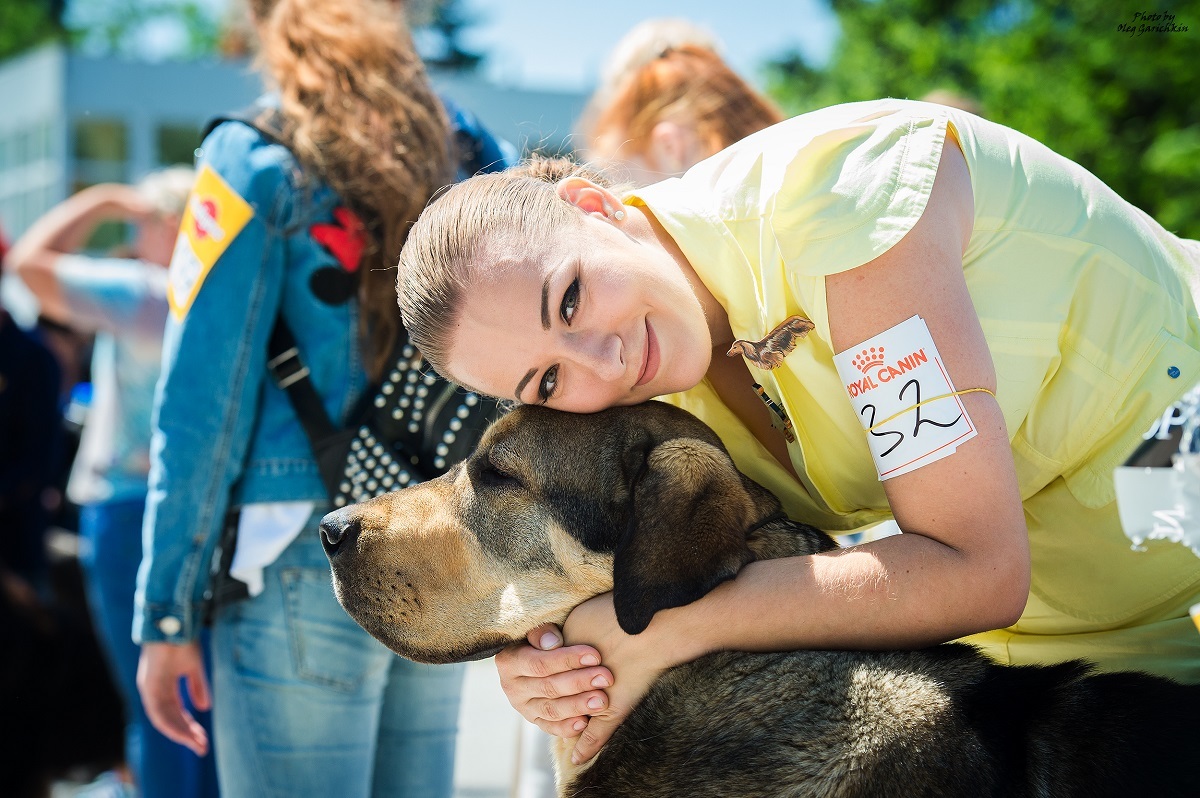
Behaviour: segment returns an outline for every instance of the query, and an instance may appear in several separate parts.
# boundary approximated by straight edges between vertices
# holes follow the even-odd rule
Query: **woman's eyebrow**
[[[548,274],[543,283],[541,295],[541,318],[543,329],[549,331],[551,326],[548,307],[548,295],[549,291],[550,275]]]
[[[514,394],[518,403],[522,402],[521,395],[525,387],[535,374],[537,370],[536,368],[531,368],[518,383]]]

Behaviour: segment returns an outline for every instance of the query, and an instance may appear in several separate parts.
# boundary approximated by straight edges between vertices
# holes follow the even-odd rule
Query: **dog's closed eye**
[[[497,452],[490,452],[485,456],[480,458],[476,475],[481,484],[491,487],[501,487],[518,488],[522,487],[522,483],[513,468],[503,465],[503,456]]]

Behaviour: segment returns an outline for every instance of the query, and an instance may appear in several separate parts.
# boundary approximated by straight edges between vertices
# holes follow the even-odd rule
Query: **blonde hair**
[[[299,161],[320,176],[364,222],[370,241],[360,268],[359,294],[363,324],[360,332],[372,377],[379,376],[401,325],[391,298],[392,269],[410,225],[435,191],[449,183],[453,176],[449,146],[449,125],[395,4],[381,0],[250,0],[260,36],[260,63],[278,88],[284,121],[283,134]]]
[[[649,146],[653,129],[659,122],[672,121],[693,127],[700,138],[712,152],[719,151],[749,135],[782,120],[781,112],[740,77],[711,49],[693,43],[667,49],[632,73],[611,96],[605,107],[596,109],[589,127],[579,131],[584,140],[591,143],[608,138],[620,138],[631,154],[644,154]]]
[[[581,223],[584,215],[556,194],[556,184],[567,177],[580,176],[605,187],[611,183],[603,172],[567,159],[536,156],[503,172],[478,175],[453,186],[435,198],[413,225],[400,255],[396,291],[403,321],[411,340],[437,372],[460,383],[447,359],[463,296],[470,289],[479,266],[492,256],[498,243],[513,242],[524,252],[533,252],[566,229]]]
[[[148,173],[135,186],[138,193],[153,209],[156,215],[161,218],[178,220],[183,215],[195,177],[195,170],[186,166],[172,166]]]

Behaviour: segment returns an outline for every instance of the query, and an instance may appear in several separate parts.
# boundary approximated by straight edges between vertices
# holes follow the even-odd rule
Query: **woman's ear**
[[[572,176],[559,181],[556,187],[556,192],[561,198],[588,214],[598,214],[608,219],[617,210],[622,208],[621,200],[609,190],[582,177]]]

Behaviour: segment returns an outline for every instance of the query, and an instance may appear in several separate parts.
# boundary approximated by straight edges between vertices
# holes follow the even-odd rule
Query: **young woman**
[[[251,3],[264,68],[278,91],[264,100],[264,114],[286,146],[248,124],[227,120],[207,136],[170,269],[163,375],[158,387],[145,531],[147,553],[140,572],[135,633],[143,645],[138,682],[148,715],[166,735],[203,753],[209,741],[179,701],[180,678],[200,708],[210,704],[208,676],[195,640],[213,591],[213,553],[226,525],[238,531],[230,571],[248,585],[249,599],[216,607],[212,636],[212,676],[217,764],[223,796],[449,796],[451,791],[461,669],[420,666],[397,658],[363,632],[337,605],[316,527],[329,502],[308,440],[288,397],[268,373],[268,340],[279,315],[287,322],[329,418],[341,421],[384,366],[400,324],[390,293],[391,269],[411,219],[456,173],[447,114],[429,85],[396,5],[384,0],[259,0]]]
[[[642,185],[682,174],[687,168],[751,134],[780,121],[784,116],[740,77],[709,47],[687,43],[669,47],[630,69],[628,74],[592,100],[579,134],[591,159],[624,167],[631,182]]]
[[[566,623],[566,640],[594,644],[546,651],[523,645],[497,658],[505,691],[523,716],[562,736],[578,735],[576,759],[591,757],[662,669],[710,650],[916,647],[963,636],[1003,662],[1019,664],[1087,657],[1107,669],[1134,668],[1200,682],[1200,642],[1186,609],[1200,597],[1200,561],[1182,546],[1160,542],[1135,552],[1119,526],[1111,475],[1162,410],[1200,378],[1200,323],[1188,281],[1200,261],[1200,247],[1173,236],[1086,171],[1019,133],[951,108],[885,99],[828,108],[775,125],[695,166],[685,175],[621,196],[595,180],[545,167],[478,178],[454,188],[423,212],[402,253],[398,288],[403,317],[416,343],[441,372],[487,393],[579,413],[665,396],[715,427],[743,471],[780,495],[792,515],[834,532],[893,517],[904,534],[823,555],[754,563],[699,602],[659,614],[644,633],[631,638],[618,629],[607,596],[583,604]],[[555,629],[537,629],[529,638],[544,648],[558,644]]]

